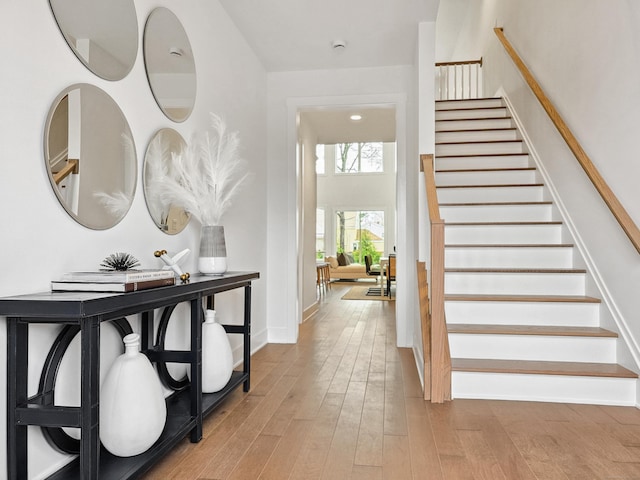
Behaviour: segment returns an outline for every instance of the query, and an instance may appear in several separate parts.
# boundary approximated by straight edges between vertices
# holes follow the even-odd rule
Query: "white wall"
[[[317,187],[315,167],[316,154],[315,154],[317,135],[301,115],[298,133],[300,137],[298,154],[300,157],[301,179],[302,216],[301,236],[303,246],[301,263],[302,269],[301,273],[302,293],[302,310],[304,311],[317,304],[317,291],[316,282],[317,276],[315,252],[316,234],[316,209]]]
[[[398,197],[396,201],[398,209],[398,285],[402,282],[407,288],[399,289],[397,301],[398,343],[404,346],[411,345],[412,335],[407,335],[409,319],[415,318],[415,303],[408,301],[407,295],[415,285],[415,274],[407,276],[409,263],[414,273],[416,234],[415,220],[417,177],[417,133],[407,128],[417,98],[413,89],[414,68],[409,66],[372,69],[368,68],[325,71],[278,72],[268,74],[268,185],[268,268],[280,271],[280,280],[267,286],[270,303],[267,314],[269,321],[269,340],[273,342],[295,342],[297,337],[297,324],[301,315],[298,293],[296,226],[297,205],[301,203],[296,189],[297,173],[295,164],[296,124],[296,112],[303,107],[328,105],[332,106],[385,104],[396,105],[398,141]]]
[[[217,1],[199,2],[177,2],[136,0],[140,43],[135,67],[125,79],[115,82],[102,80],[87,70],[69,49],[58,29],[47,2],[4,2],[0,19],[0,27],[6,40],[0,47],[5,67],[0,78],[0,145],[2,170],[0,177],[0,200],[7,208],[0,239],[3,273],[0,277],[1,296],[49,290],[49,281],[65,271],[96,268],[103,258],[116,251],[126,251],[136,256],[146,268],[158,265],[152,251],[163,247],[171,252],[190,247],[193,252],[185,269],[195,272],[199,226],[193,221],[183,233],[168,237],[155,227],[146,209],[141,183],[142,159],[148,142],[156,129],[172,126],[188,139],[193,131],[207,128],[209,111],[223,115],[231,129],[239,131],[243,155],[249,162],[253,177],[224,219],[230,270],[259,270],[262,278],[254,283],[252,327],[254,349],[266,341],[266,243],[267,234],[266,183],[266,73]],[[138,181],[133,206],[123,221],[115,227],[104,231],[89,230],[72,221],[57,201],[44,168],[43,145],[43,127],[51,103],[62,89],[77,82],[92,83],[111,95],[127,117],[135,139],[138,161]],[[146,80],[141,45],[145,19],[152,9],[161,4],[171,9],[181,21],[190,39],[196,61],[198,93],[194,112],[186,122],[177,125],[166,118],[157,107]],[[35,427],[30,434],[30,478],[40,478],[65,457],[50,449]],[[40,367],[57,329],[35,326],[32,330],[29,384],[30,393],[35,390]],[[223,318],[239,313],[242,307],[241,298],[230,292],[216,305]],[[6,417],[3,413],[0,418],[0,478],[6,478]],[[0,369],[5,370],[6,346],[5,322],[3,318],[0,330]],[[6,385],[0,381],[0,411],[6,412]]]
[[[484,11],[478,37],[465,39],[466,51],[473,51],[474,45],[483,44],[485,91],[486,96],[504,92],[513,106],[561,203],[570,214],[569,222],[578,233],[578,242],[593,274],[595,285],[589,285],[593,292],[599,285],[612,318],[604,317],[605,325],[620,332],[631,349],[620,349],[620,363],[635,369],[640,357],[638,312],[640,308],[640,257],[618,225],[513,65],[494,35],[485,36],[495,26],[503,27],[506,36],[527,65],[606,181],[636,223],[640,225],[640,204],[637,187],[640,171],[637,150],[637,127],[640,123],[640,61],[640,3],[621,0],[603,2],[596,0],[484,0],[478,8]]]

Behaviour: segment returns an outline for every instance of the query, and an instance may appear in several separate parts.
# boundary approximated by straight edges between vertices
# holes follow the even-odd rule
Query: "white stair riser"
[[[467,187],[437,188],[437,194],[439,203],[471,203],[494,202],[535,202],[544,200],[544,187],[535,185],[533,186],[516,186],[510,187],[506,186],[492,187]]]
[[[519,155],[499,156],[473,156],[451,157],[436,157],[435,162],[436,170],[472,169],[484,168],[488,169],[493,168],[525,168],[531,166],[528,153]]]
[[[528,335],[482,335],[449,333],[449,339],[451,358],[470,358],[541,361],[578,362],[615,363],[616,359],[616,338],[575,337]]]
[[[452,375],[452,398],[460,398],[514,400],[590,404],[631,406],[635,405],[636,380],[625,378],[591,377],[556,375],[531,375],[488,373],[462,372],[454,371]]]
[[[491,248],[487,247],[475,248],[466,247],[462,248],[445,247],[445,268],[569,268],[573,266],[573,249],[566,247],[515,247],[511,248],[503,247]]]
[[[585,275],[580,273],[479,273],[445,272],[445,294],[494,294],[517,295],[585,295]]]
[[[483,141],[500,141],[519,140],[521,138],[516,129],[497,129],[495,130],[480,130],[436,132],[435,139],[436,143],[466,142]]]
[[[489,129],[510,128],[514,127],[514,121],[510,118],[493,118],[495,119],[447,120],[441,120],[436,122],[436,133],[441,132],[463,130],[482,130]]]
[[[504,222],[529,221],[552,221],[552,205],[544,204],[542,205],[488,205],[466,206],[440,206],[440,216],[447,222],[496,222],[500,221]]]
[[[529,184],[538,182],[536,170],[513,170],[495,171],[490,170],[486,171],[482,171],[446,172],[436,171],[435,179],[438,186],[457,185],[482,185],[523,184]]]
[[[559,302],[532,302],[450,301],[446,300],[445,305],[445,311],[447,324],[463,323],[468,324],[526,325],[549,326],[570,326],[593,327],[599,326],[600,303]]]
[[[485,98],[481,99],[452,100],[436,101],[435,107],[436,111],[440,110],[459,109],[481,108],[500,107],[504,106],[503,100],[500,98]]]
[[[561,242],[562,234],[562,229],[561,225],[554,224],[548,225],[488,225],[484,226],[472,225],[445,225],[445,243],[450,244],[488,244],[492,243],[501,244],[530,244],[541,243],[548,244]]]
[[[435,115],[435,120],[466,119],[491,118],[503,118],[508,116],[507,108],[478,108],[480,109],[464,110],[450,110],[442,111],[436,110]]]
[[[435,152],[436,156],[445,155],[468,155],[491,154],[513,154],[526,153],[524,142],[517,141],[515,142],[502,142],[482,143],[478,142],[466,143],[435,144]]]

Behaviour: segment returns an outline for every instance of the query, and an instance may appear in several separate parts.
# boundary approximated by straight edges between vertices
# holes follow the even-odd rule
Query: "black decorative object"
[[[106,267],[100,270],[115,271],[124,271],[132,269],[141,265],[135,257],[128,253],[121,252],[117,252],[108,256],[101,262],[100,266]]]

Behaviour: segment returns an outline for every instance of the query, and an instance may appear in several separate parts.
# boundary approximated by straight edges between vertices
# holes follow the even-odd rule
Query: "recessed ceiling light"
[[[352,121],[360,121],[362,119],[362,115],[358,114],[354,114],[349,117]]]

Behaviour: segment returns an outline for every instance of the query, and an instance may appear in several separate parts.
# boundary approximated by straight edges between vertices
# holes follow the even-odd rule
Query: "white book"
[[[117,271],[102,271],[70,272],[66,273],[57,281],[66,282],[80,282],[103,283],[122,283],[174,277],[174,272],[169,269],[158,269],[154,270],[139,270]]]

